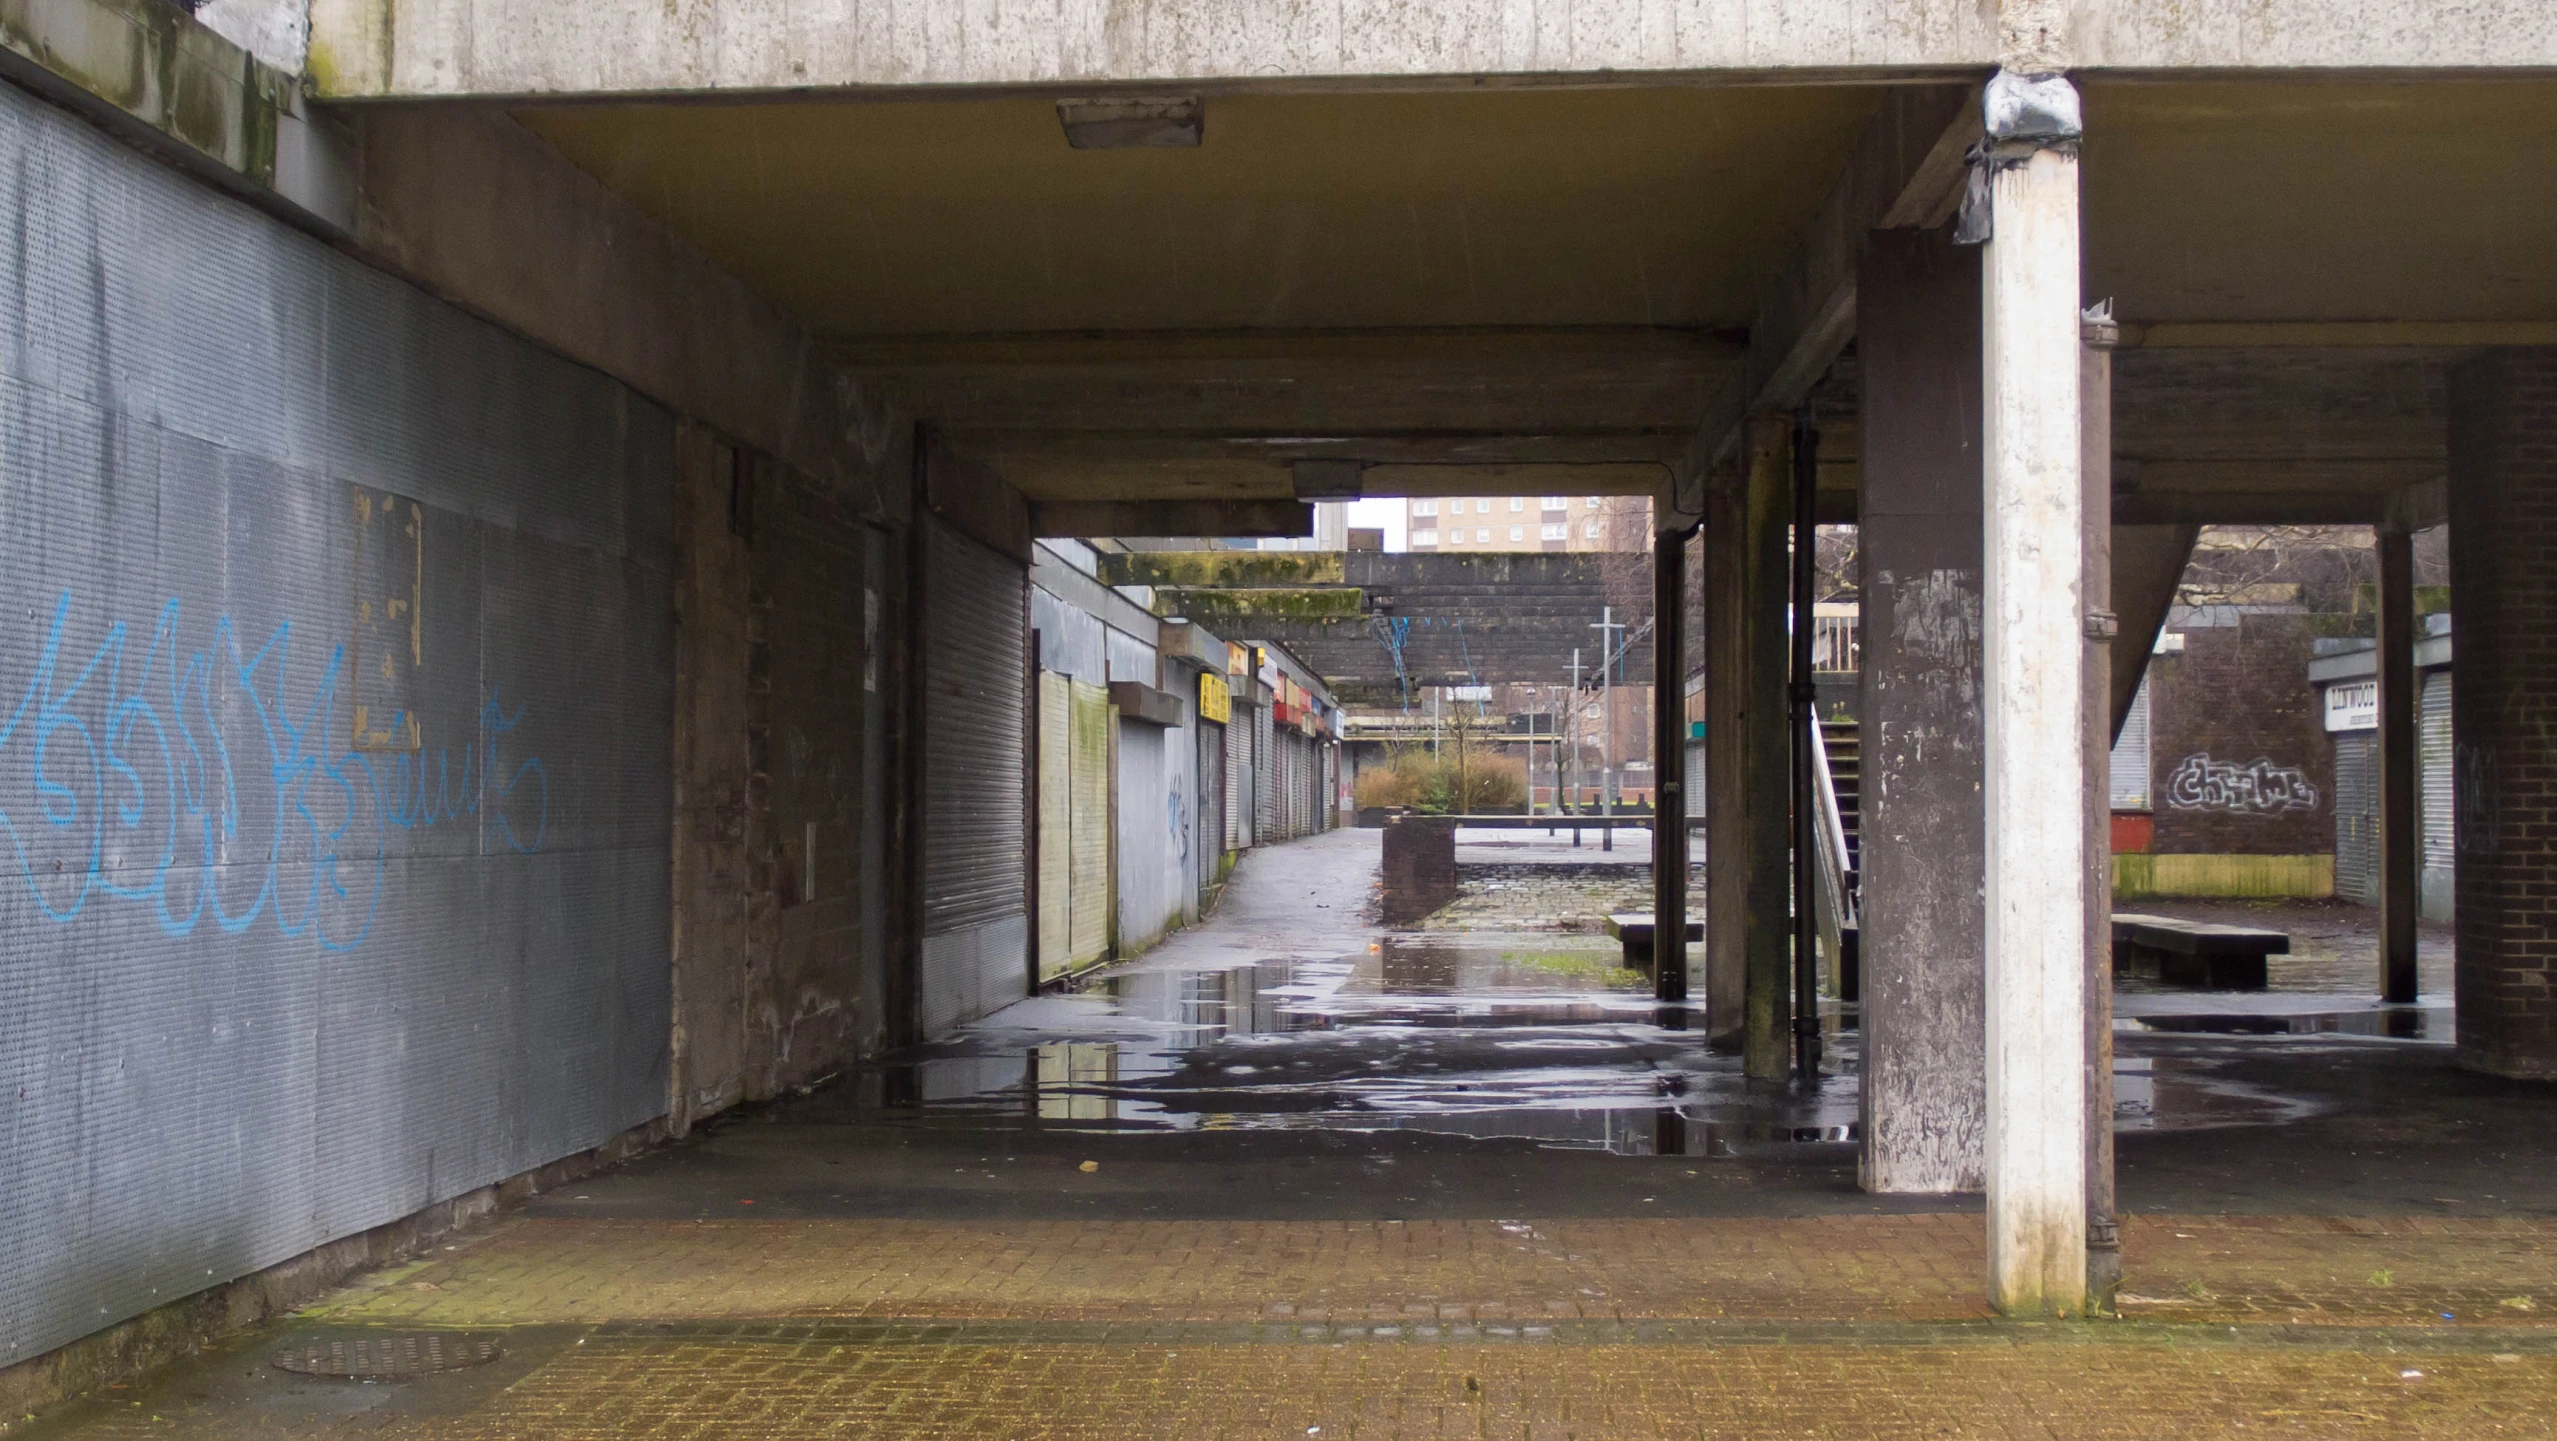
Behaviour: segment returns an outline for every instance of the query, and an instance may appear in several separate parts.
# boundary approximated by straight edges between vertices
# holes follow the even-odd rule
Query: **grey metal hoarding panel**
[[[0,250],[0,342],[0,1176],[0,1363],[28,1357],[151,1307],[605,1140],[662,1111],[666,1087],[671,418],[606,378],[530,347],[172,173],[25,95],[0,87],[0,207],[14,230]],[[357,743],[359,705],[383,743]]]

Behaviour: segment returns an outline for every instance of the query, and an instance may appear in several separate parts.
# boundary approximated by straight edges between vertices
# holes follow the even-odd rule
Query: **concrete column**
[[[2455,824],[2456,1029],[2458,1058],[2465,1067],[2514,1078],[2557,1079],[2557,825],[2557,725],[2557,606],[2550,603],[2548,557],[2557,544],[2557,348],[2491,350],[2450,370],[2448,389],[2449,538],[2457,653],[2453,669]]]
[[[1655,805],[1653,840],[1656,999],[1664,1003],[1683,1003],[1688,997],[1687,950],[1688,833],[1685,795],[1683,681],[1685,673],[1685,544],[1689,531],[1666,531],[1655,536],[1654,679],[1653,692]]]
[[[1746,820],[1746,974],[1744,1070],[1752,1080],[1782,1080],[1791,1074],[1790,755],[1787,644],[1788,525],[1792,420],[1784,415],[1765,415],[1752,420],[1741,519],[1745,555],[1742,624],[1745,673],[1738,733]]]
[[[2413,1004],[2418,994],[2417,954],[2421,859],[2418,831],[2418,763],[2419,690],[2413,660],[2414,630],[2411,534],[2402,526],[2384,525],[2377,531],[2378,585],[2377,658],[2379,778],[2379,963],[2381,999],[2392,1004]]]
[[[2008,1314],[2078,1314],[2084,1307],[2086,1276],[2084,1061],[2084,828],[2079,807],[2084,772],[2079,208],[2076,93],[2064,80],[1999,74],[1988,86],[1990,237],[1984,251],[1986,843],[1988,1261],[1991,1303]]]
[[[2111,357],[2120,332],[2108,313],[2084,320],[2081,359],[2081,476],[2084,589],[2086,613],[2081,715],[2084,762],[2082,807],[2085,829],[2084,1041],[2088,1294],[2097,1305],[2108,1302],[2120,1286],[2121,1252],[2115,1205],[2110,838],[2111,652],[2120,628],[2111,583]]]
[[[1747,706],[1745,647],[1750,618],[1744,544],[1745,480],[1737,474],[1716,474],[1709,482],[1706,501],[1703,628],[1706,672],[1706,1024],[1709,1041],[1718,1048],[1740,1049],[1746,1030],[1748,865],[1747,788],[1742,742]]]
[[[1871,234],[1858,278],[1857,339],[1862,409],[1859,512],[1865,630],[1860,705],[1863,814],[1861,1065],[1863,1128],[1860,1179],[1872,1191],[1935,1193],[1981,1190],[1985,1164],[1981,623],[1982,529],[1981,255],[1938,232],[1891,230]]]
[[[1784,587],[1790,422],[1780,415],[1754,420],[1740,473],[1718,477],[1708,490],[1706,527],[1707,795],[1707,995],[1709,1036],[1716,1045],[1743,1049],[1749,1076],[1780,1081],[1789,1070],[1787,752]]]

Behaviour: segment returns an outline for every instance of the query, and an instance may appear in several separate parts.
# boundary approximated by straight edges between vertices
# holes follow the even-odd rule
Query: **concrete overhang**
[[[309,66],[333,96],[374,98],[747,95],[933,88],[1048,87],[1095,95],[1180,85],[1212,94],[1247,88],[1534,85],[1901,79],[1987,69],[2009,58],[2056,68],[2181,72],[2501,69],[2557,65],[2557,13],[2530,0],[2435,5],[2393,0],[2028,0],[1876,5],[1863,0],[1513,0],[1497,5],[1411,0],[1115,0],[1111,3],[970,5],[861,0],[311,0]]]
[[[1211,95],[1199,147],[1078,152],[1064,142],[1051,92],[735,103],[555,105],[518,111],[526,126],[819,336],[840,363],[1040,505],[1301,501],[1307,462],[1335,462],[1363,494],[1659,493],[1669,475],[1694,476],[1696,447],[1738,378],[1783,379],[1852,339],[1853,287],[1799,296],[1783,355],[1757,354],[1789,273],[1838,275],[1840,238],[1909,219],[1836,207],[1840,196],[1935,193],[1959,86],[1696,85],[1675,77],[1615,76],[1612,89],[1279,88]],[[2412,514],[2443,479],[2441,374],[2475,346],[2557,340],[2557,188],[2557,79],[2161,80],[2160,73],[2086,75],[2086,293],[2114,301],[2125,335],[2117,366],[2117,517],[2129,521],[2361,521]],[[1849,516],[1857,470],[1849,407],[1823,413],[1822,515]],[[1849,158],[1891,158],[1867,176]]]
[[[1758,287],[1780,265],[1881,93],[1858,87],[1228,96],[1215,101],[1199,147],[1080,152],[1064,143],[1052,103],[1018,95],[924,102],[558,107],[521,111],[522,122],[823,336],[843,365],[1038,503],[1305,499],[1303,461],[1357,466],[1360,494],[1443,494],[1484,487],[1653,494],[1704,408],[1739,362]]]

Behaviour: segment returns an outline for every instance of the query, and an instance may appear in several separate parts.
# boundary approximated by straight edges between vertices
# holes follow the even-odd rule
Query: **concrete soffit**
[[[791,317],[502,113],[481,109],[368,108],[352,117],[361,141],[363,198],[354,244],[359,254],[539,344],[602,371],[666,406],[820,481],[874,521],[901,523],[911,510],[914,418],[834,358]],[[1001,549],[1026,552],[1025,520],[995,523]]]
[[[1976,85],[1901,87],[1892,91],[1863,133],[1786,271],[1766,288],[1757,304],[1746,359],[1718,396],[1672,471],[1670,490],[1658,512],[1662,529],[1683,528],[1701,518],[1709,476],[1730,473],[1750,415],[1791,409],[1803,403],[1854,336],[1857,273],[1867,233],[1875,229],[1932,228],[1948,221],[1962,193],[1965,151],[1981,132],[1980,93]]]

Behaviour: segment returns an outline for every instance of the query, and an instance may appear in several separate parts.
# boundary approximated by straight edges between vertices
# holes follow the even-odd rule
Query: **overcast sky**
[[[1385,549],[1390,552],[1400,552],[1407,549],[1404,501],[1400,498],[1374,498],[1354,501],[1350,503],[1348,523],[1353,528],[1382,528],[1385,532]]]

